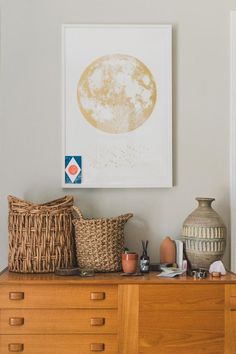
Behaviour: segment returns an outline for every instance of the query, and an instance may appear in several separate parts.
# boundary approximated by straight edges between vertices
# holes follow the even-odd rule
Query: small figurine
[[[218,277],[222,275],[225,275],[226,273],[226,271],[223,263],[221,262],[223,261],[217,261],[213,262],[210,266],[209,271],[212,276]]]
[[[143,253],[141,257],[140,258],[140,272],[143,273],[147,273],[149,272],[150,264],[150,259],[148,255],[147,254],[148,241],[146,241],[142,240]]]

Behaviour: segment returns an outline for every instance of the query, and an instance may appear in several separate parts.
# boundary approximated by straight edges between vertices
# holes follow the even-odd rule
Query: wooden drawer
[[[234,297],[231,296],[230,299],[230,308],[231,310],[235,310],[236,312],[236,296]]]
[[[96,285],[92,286],[82,285],[65,285],[67,286],[59,285],[39,285],[41,286],[33,285],[24,286],[18,285],[1,286],[0,291],[0,304],[1,308],[117,308],[117,286]]]
[[[207,354],[211,353],[218,354],[224,354],[224,311],[159,311],[155,313],[151,311],[145,312],[141,312],[139,318],[139,353],[152,354],[160,353],[171,354],[175,353],[188,354],[197,354],[201,353]]]
[[[236,353],[236,335],[235,337],[236,329],[236,311],[232,311],[232,310],[228,312],[228,323],[226,335],[228,347],[229,348],[227,352],[225,353],[229,354],[233,354]]]
[[[220,354],[224,354],[224,285],[202,285],[198,283],[198,285],[180,285],[150,286],[140,286],[139,319],[139,354],[172,354],[176,352],[183,354],[210,354],[208,353]]]
[[[173,309],[174,310],[223,310],[224,308],[224,285],[200,285],[199,283],[195,285],[184,284],[178,285],[177,284],[171,285],[154,286],[150,285],[140,286],[140,305],[141,311],[169,310]]]
[[[118,354],[117,335],[0,335],[0,354],[6,354],[19,352],[26,354],[43,354],[41,353],[50,354],[86,354],[97,353]]]
[[[90,310],[74,309],[4,309],[0,311],[0,333],[3,334],[54,334],[91,333],[117,333],[117,309],[94,309]]]
[[[235,296],[236,298],[236,285],[230,285],[230,294],[231,296]]]

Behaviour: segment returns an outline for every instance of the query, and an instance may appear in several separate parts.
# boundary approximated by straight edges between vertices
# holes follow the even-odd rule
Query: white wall
[[[126,226],[126,244],[133,250],[140,251],[140,239],[149,239],[152,261],[158,261],[160,240],[167,234],[175,238],[179,237],[183,220],[197,206],[193,199],[197,196],[208,196],[216,198],[215,207],[229,226],[229,84],[230,80],[229,65],[229,34],[230,10],[236,8],[235,0],[200,0],[196,1],[182,0],[85,0],[1,0],[1,95],[2,99],[0,129],[0,267],[7,265],[7,195],[11,194],[37,202],[47,201],[67,193],[73,193],[77,204],[87,216],[109,216],[131,211],[135,216]],[[141,189],[61,190],[61,23],[142,23],[173,24],[173,155],[175,188],[170,189]],[[225,260],[229,262],[229,250],[227,250]]]

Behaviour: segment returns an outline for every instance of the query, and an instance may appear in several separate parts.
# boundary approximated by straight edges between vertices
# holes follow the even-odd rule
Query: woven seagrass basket
[[[43,204],[34,204],[17,198],[12,196],[8,196],[9,208],[8,228],[9,232],[9,253],[8,262],[9,270],[13,272],[28,273],[47,273],[54,272],[56,268],[65,268],[72,267],[73,259],[72,217],[73,197],[68,196]]]
[[[133,216],[131,213],[111,218],[84,219],[82,214],[78,207],[74,207],[77,217],[73,221],[75,228],[75,233],[76,253],[78,266],[81,268],[90,268],[97,272],[113,272],[121,270],[121,255],[124,249],[124,227],[129,218]]]

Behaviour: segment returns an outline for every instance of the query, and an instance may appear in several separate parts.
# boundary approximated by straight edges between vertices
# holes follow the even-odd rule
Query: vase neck
[[[195,199],[198,201],[199,204],[199,207],[211,207],[212,202],[216,199],[214,198],[199,198],[201,197]]]

